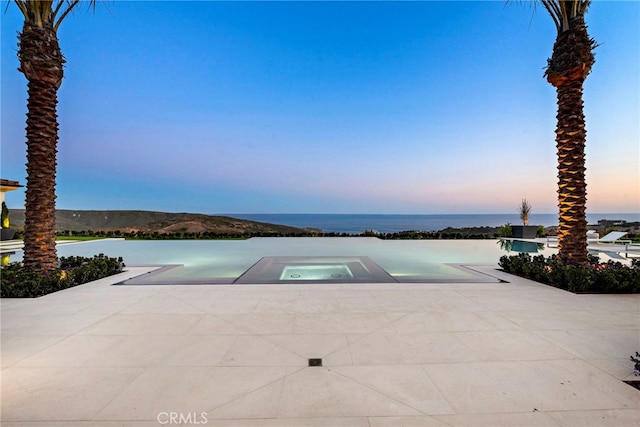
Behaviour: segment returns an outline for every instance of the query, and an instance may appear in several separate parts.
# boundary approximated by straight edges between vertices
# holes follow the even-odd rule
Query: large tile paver
[[[223,319],[218,315],[208,314],[203,316],[189,329],[188,334],[191,335],[212,335],[210,334],[225,335],[253,334],[250,331],[240,326],[238,326]]]
[[[508,311],[498,311],[500,315],[517,325],[528,330],[576,330],[580,329],[587,330],[593,329],[593,326],[588,323],[584,320],[582,315],[576,315],[568,309],[556,310],[541,309],[542,306],[536,310]]]
[[[630,363],[630,359],[628,355],[627,357],[613,359],[612,358],[598,359],[587,358],[583,359],[588,363],[611,375],[612,376],[621,380],[640,380],[640,376],[634,375],[634,368],[633,363]]]
[[[406,427],[448,427],[452,425],[441,421],[439,421],[435,416],[429,416],[424,415],[420,416],[401,416],[379,417],[369,417],[369,423],[368,427],[395,427],[399,426]]]
[[[285,334],[292,333],[294,328],[295,315],[287,313],[243,313],[227,314],[229,313],[218,314],[217,317],[246,331],[253,334]]]
[[[287,377],[284,383],[279,408],[279,416],[284,417],[319,417],[342,416],[380,416],[403,415],[417,415],[422,413],[407,404],[348,378],[333,371],[329,368],[307,368]]]
[[[6,315],[2,316],[2,327],[1,332],[2,336],[66,336],[81,332],[106,319],[108,315],[83,314],[49,315],[38,312],[36,307],[34,315],[20,315],[12,316]]]
[[[233,335],[190,335],[182,338],[180,342],[172,347],[170,352],[160,363],[161,366],[180,366],[184,367],[193,366],[218,366],[234,344],[239,338]]]
[[[333,334],[318,334],[314,335],[298,334],[291,334],[289,335],[269,335],[264,338],[288,350],[305,358],[324,358],[332,354],[348,348],[349,344],[347,335]]]
[[[488,362],[457,364],[435,364],[425,365],[426,371],[457,413],[483,413],[553,411],[563,410],[640,408],[640,396],[638,391],[618,380],[607,375],[600,375],[596,369],[581,360],[555,360],[557,361],[515,362]]]
[[[89,421],[85,420],[81,421],[31,421],[27,422],[23,421],[11,422],[3,422],[2,427],[85,427],[89,425],[96,427],[157,427],[161,425],[157,420],[139,421],[141,420],[131,421]]]
[[[236,340],[219,363],[220,366],[282,366],[303,367],[307,365],[308,360],[298,354],[296,354],[260,336],[246,335],[238,336]]]
[[[332,334],[341,333],[350,334],[371,333],[387,327],[392,324],[383,312],[363,313],[331,313],[305,314],[299,314],[295,316],[294,328],[293,332],[297,334]]]
[[[286,369],[281,367],[156,367],[147,369],[130,384],[99,413],[95,416],[95,420],[154,420],[160,412],[179,411],[186,413],[198,413],[206,412],[281,379],[285,376]]]
[[[485,265],[478,270],[506,279],[512,283],[229,286],[111,286],[108,280],[99,281],[34,300],[2,300],[2,425],[11,427],[114,426],[126,427],[159,425],[158,414],[169,411],[207,415],[207,427],[307,427],[457,426],[525,426],[640,425],[640,392],[620,381],[633,373],[629,356],[640,348],[640,298],[636,295],[576,295],[498,272]],[[308,358],[323,358],[323,367],[307,367]]]
[[[21,368],[28,367],[71,367],[81,366],[97,357],[110,347],[116,344],[123,337],[117,336],[90,336],[74,335],[54,344],[32,356],[21,361],[16,366]]]
[[[454,311],[434,310],[434,311],[411,313],[404,317],[393,322],[393,326],[399,334],[417,333],[469,331],[488,330],[495,330],[496,326],[491,322],[486,320],[488,316],[492,316],[492,313],[480,313],[465,311]]]
[[[570,359],[574,357],[572,354],[542,338],[522,330],[501,330],[499,331],[459,332],[452,334],[472,349],[473,353],[480,359],[485,361],[538,360]]]
[[[612,427],[635,426],[640,424],[640,409],[622,409],[618,410],[614,409],[612,410],[592,410],[570,411],[548,412],[550,417],[561,426],[599,427]]]
[[[466,414],[441,415],[425,416],[403,417],[378,417],[369,419],[371,427],[448,427],[452,426],[469,427],[561,427],[551,417],[546,414],[538,412],[522,413]]]
[[[319,417],[313,418],[303,417],[301,418],[271,418],[249,419],[245,418],[237,419],[209,419],[207,423],[207,427],[299,427],[371,427],[366,417]]]
[[[205,316],[202,314],[115,314],[107,318],[88,327],[81,332],[85,335],[146,335],[185,334],[199,321]]]
[[[202,314],[206,312],[189,302],[170,294],[162,293],[157,293],[141,300],[137,303],[121,311],[124,314]]]
[[[235,295],[232,294],[214,295],[207,297],[200,297],[194,298],[190,296],[185,301],[206,313],[216,314],[225,313],[248,313],[253,312],[261,301],[262,298],[243,295]],[[179,293],[181,289],[177,289],[173,291]]]
[[[59,420],[90,420],[106,405],[119,394],[140,375],[143,369],[139,368],[82,368],[74,367],[56,368],[52,367],[24,368],[14,368],[2,370],[2,421]]]
[[[638,349],[638,343],[640,340],[640,331],[636,330],[588,329],[581,329],[579,330],[549,330],[535,331],[536,334],[572,354],[577,357],[587,359],[620,358],[634,354]]]
[[[2,368],[8,367],[17,363],[39,352],[60,341],[64,340],[68,336],[1,336],[1,355],[0,359]]]
[[[103,351],[99,354],[92,357],[85,362],[82,366],[144,367],[156,366],[177,348],[183,348],[185,345],[185,337],[178,335],[127,335],[120,336],[117,342]]]
[[[425,414],[452,414],[453,410],[442,394],[420,365],[379,365],[377,366],[350,366],[334,367],[332,371],[375,390],[381,393]]]
[[[472,361],[478,359],[471,348],[453,334],[439,333],[394,334],[389,332],[368,335],[357,339],[349,345],[354,365],[378,365],[417,364]]]
[[[214,409],[209,410],[207,414],[212,419],[236,419],[240,418],[247,419],[277,418],[284,382],[284,376],[283,378],[242,396],[232,401]]]

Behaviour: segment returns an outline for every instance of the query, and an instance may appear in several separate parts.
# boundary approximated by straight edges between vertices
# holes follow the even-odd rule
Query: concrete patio
[[[576,295],[499,272],[495,266],[473,266],[477,270],[505,280],[510,283],[451,284],[293,285],[111,286],[115,282],[146,272],[149,268],[129,268],[117,278],[106,279],[32,300],[2,299],[2,377],[1,418],[3,427],[46,426],[137,426],[182,425],[233,426],[631,426],[640,425],[640,391],[622,381],[634,379],[630,356],[640,349],[640,295]],[[322,366],[308,367],[310,358],[322,358]]]

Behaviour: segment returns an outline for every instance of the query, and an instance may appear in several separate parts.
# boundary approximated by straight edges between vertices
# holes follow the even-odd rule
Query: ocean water
[[[224,214],[232,217],[269,223],[287,225],[303,228],[307,227],[320,229],[326,233],[330,232],[356,234],[362,233],[366,230],[372,230],[383,233],[390,233],[410,230],[437,231],[450,227],[456,228],[489,226],[495,227],[510,223],[516,225],[522,223],[517,213],[511,214],[444,214],[410,215],[388,214]],[[640,221],[640,214],[595,213],[587,215],[588,224],[597,224],[598,220],[605,219],[613,220]],[[529,220],[530,225],[554,226],[558,223],[557,214],[531,214]]]

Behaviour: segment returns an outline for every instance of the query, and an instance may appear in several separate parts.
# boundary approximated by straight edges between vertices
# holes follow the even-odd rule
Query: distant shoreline
[[[517,213],[497,214],[241,214],[231,213],[226,215],[236,218],[269,223],[281,224],[295,227],[319,229],[326,233],[336,233],[359,234],[368,230],[380,233],[395,233],[414,230],[435,232],[451,228],[459,229],[485,227],[499,227],[509,223],[513,225],[517,225],[522,223]],[[596,213],[587,215],[588,224],[595,228],[599,220],[621,220],[629,222],[640,221],[640,214],[616,213]],[[530,214],[529,224],[547,227],[556,227],[558,223],[557,214]]]
[[[152,211],[102,210],[57,210],[56,215],[56,229],[63,234],[67,231],[100,231],[112,234],[192,234],[225,236],[323,234],[355,235],[370,234],[394,234],[414,231],[430,233],[457,230],[486,234],[493,232],[487,229],[496,229],[507,224],[516,225],[523,224],[517,213],[499,214],[236,214],[210,215],[191,213],[172,213]],[[640,222],[640,214],[616,213],[596,213],[587,215],[589,228],[601,232],[613,224],[597,225],[598,221],[606,219],[611,221],[620,220],[629,223]],[[557,214],[530,214],[529,224],[542,226],[548,229],[557,227]],[[20,229],[24,223],[24,210],[16,209],[10,212],[12,226]],[[640,230],[632,229],[636,233]]]

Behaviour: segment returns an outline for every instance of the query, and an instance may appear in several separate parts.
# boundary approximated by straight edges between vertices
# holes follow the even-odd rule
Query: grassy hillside
[[[59,232],[68,231],[109,231],[144,232],[149,233],[210,232],[235,234],[252,233],[294,233],[304,231],[299,228],[289,226],[256,222],[223,216],[214,216],[201,214],[156,212],[150,211],[113,211],[109,210],[97,211],[73,210],[56,210],[56,228]],[[12,228],[22,229],[24,225],[24,210],[12,209],[10,215]]]

